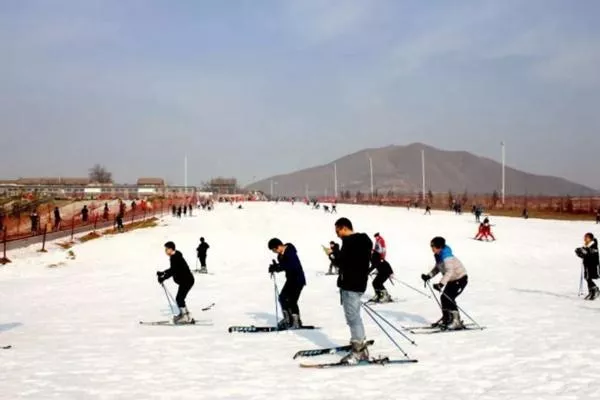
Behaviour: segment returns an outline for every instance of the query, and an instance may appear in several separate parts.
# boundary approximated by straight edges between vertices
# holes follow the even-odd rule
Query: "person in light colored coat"
[[[461,320],[456,302],[456,298],[463,292],[468,283],[468,277],[466,269],[460,260],[454,256],[451,248],[447,245],[444,237],[436,237],[431,240],[430,245],[435,258],[436,263],[432,270],[427,274],[422,274],[421,278],[426,282],[438,274],[442,273],[442,278],[439,283],[433,285],[434,289],[441,292],[441,296],[442,318],[431,326],[452,330],[456,330],[464,328],[464,324]]]

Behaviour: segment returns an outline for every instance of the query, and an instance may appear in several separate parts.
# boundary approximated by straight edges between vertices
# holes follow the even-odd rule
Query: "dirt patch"
[[[143,229],[155,227],[159,225],[159,218],[153,217],[142,221],[137,221],[132,223],[125,226],[124,232],[127,232],[139,229]],[[116,228],[112,228],[104,231],[103,234],[115,234],[120,233]]]
[[[61,242],[57,243],[58,246],[66,250],[72,248],[75,243],[70,241],[68,242]]]
[[[55,268],[63,266],[67,265],[66,264],[65,262],[59,262],[57,263],[50,264],[46,267],[51,268]]]
[[[82,243],[84,243],[102,237],[102,235],[96,232],[91,232],[78,239]]]

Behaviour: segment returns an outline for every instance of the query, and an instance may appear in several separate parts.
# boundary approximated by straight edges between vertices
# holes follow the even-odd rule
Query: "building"
[[[208,187],[209,191],[218,194],[235,194],[238,192],[237,179],[233,178],[215,178],[210,180]]]

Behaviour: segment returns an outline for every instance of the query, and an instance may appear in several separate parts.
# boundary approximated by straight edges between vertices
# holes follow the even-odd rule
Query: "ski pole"
[[[166,291],[171,300],[173,304],[176,304],[176,300],[168,290],[167,288]]]
[[[398,279],[394,279],[396,278],[392,279],[392,284],[394,280],[395,281],[405,286],[422,295],[426,297],[431,299],[431,296],[419,290],[404,282]]]
[[[376,319],[370,312],[368,308],[364,307],[367,314],[378,326],[390,340],[399,350],[407,359],[411,359],[408,355],[393,338],[385,329]]]
[[[432,288],[430,283],[428,282],[430,281],[426,281],[426,284],[429,288],[431,292],[433,297],[438,305],[441,311],[443,312],[443,309],[440,301],[435,294],[435,293]]]
[[[276,319],[275,324],[276,326],[278,323],[278,301],[279,293],[277,285],[276,277],[275,277],[274,273],[271,273],[271,278],[273,279],[274,287],[275,307],[275,315]]]
[[[168,301],[169,306],[173,315],[175,315],[175,313],[172,302],[171,301],[170,295],[163,283],[161,283],[162,288],[164,289],[165,295]]]
[[[446,293],[442,292],[442,296],[443,295],[449,300],[465,315],[481,330],[483,330],[483,328],[468,314],[459,306],[458,305],[453,299],[449,297]]]
[[[367,304],[363,303],[362,305],[376,316],[379,318],[394,330],[402,336],[413,345],[417,346],[416,342],[411,339],[405,334],[400,330],[397,328],[390,322]],[[405,330],[407,328],[401,327]]]
[[[579,288],[579,292],[578,297],[582,296],[583,294],[583,290],[584,272],[584,265],[582,264],[581,270],[580,283]]]

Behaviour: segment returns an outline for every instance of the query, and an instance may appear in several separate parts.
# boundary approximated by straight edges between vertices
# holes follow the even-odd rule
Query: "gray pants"
[[[361,297],[363,293],[341,290],[341,299],[344,311],[345,318],[347,323],[350,328],[351,336],[351,341],[361,341],[365,340],[365,333],[363,324],[360,313],[362,304]]]

